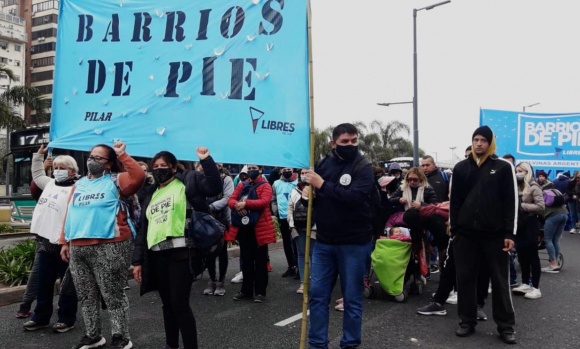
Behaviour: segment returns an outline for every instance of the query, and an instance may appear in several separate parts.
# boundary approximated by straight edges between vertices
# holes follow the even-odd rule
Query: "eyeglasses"
[[[419,178],[407,178],[407,181],[410,182],[419,182]]]
[[[90,155],[88,158],[90,160],[92,160],[100,162],[101,160],[105,160],[109,161],[109,159],[107,158],[98,156],[94,156]]]

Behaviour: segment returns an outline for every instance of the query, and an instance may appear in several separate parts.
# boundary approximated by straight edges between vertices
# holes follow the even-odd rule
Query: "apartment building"
[[[57,28],[59,3],[59,0],[4,0],[6,3],[10,2],[19,3],[17,11],[26,21],[26,30],[30,39],[26,57],[26,62],[29,69],[26,75],[26,83],[38,89],[42,94],[45,99],[48,99],[48,105],[51,104],[52,97]],[[26,110],[27,117],[29,117],[31,111]],[[50,115],[50,109],[46,112]]]
[[[0,3],[0,65],[10,68],[13,71],[15,79],[10,81],[6,74],[0,74],[0,93],[11,87],[24,84],[26,72],[26,56],[27,38],[25,20],[18,15],[18,0],[6,0]],[[24,108],[20,111],[23,116]]]

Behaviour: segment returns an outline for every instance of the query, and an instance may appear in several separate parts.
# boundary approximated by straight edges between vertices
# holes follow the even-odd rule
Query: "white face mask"
[[[58,170],[54,170],[53,172],[56,182],[62,182],[66,181],[69,177],[68,172],[69,171],[64,169],[60,169]]]

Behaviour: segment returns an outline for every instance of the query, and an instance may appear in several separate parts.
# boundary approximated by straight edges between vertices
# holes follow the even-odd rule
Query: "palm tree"
[[[34,118],[35,123],[48,121],[46,116],[47,100],[42,98],[40,93],[36,88],[25,85],[13,86],[9,86],[0,96],[0,128],[15,129],[19,129],[25,127],[27,123],[19,112],[17,107],[24,105],[36,111]],[[13,71],[9,68],[0,65],[0,74],[6,75],[10,81],[15,79]]]
[[[314,137],[315,135],[314,144],[314,160],[316,161],[323,158],[325,156],[331,151],[331,145],[330,143],[332,139],[332,131],[334,128],[332,125],[323,130],[317,129],[314,130]]]
[[[385,125],[382,121],[376,120],[371,123],[371,127],[373,130],[377,130],[381,137],[382,141],[382,146],[386,148],[390,146],[395,140],[403,138],[398,135],[402,132],[405,132],[408,137],[410,133],[410,127],[405,124],[398,121],[390,121]]]

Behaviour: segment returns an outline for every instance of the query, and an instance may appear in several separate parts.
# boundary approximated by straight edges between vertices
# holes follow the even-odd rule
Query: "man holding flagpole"
[[[362,311],[366,261],[370,253],[372,234],[372,217],[369,198],[373,185],[373,173],[371,165],[358,151],[358,131],[354,125],[346,123],[337,126],[333,131],[331,144],[332,152],[317,163],[314,170],[302,170],[306,182],[315,189],[314,218],[317,228],[317,243],[313,251],[309,308],[310,306],[309,348],[314,349],[328,349],[328,336],[329,308],[332,291],[339,275],[344,303],[343,334],[340,343],[340,349],[357,348],[361,343]],[[310,187],[306,187],[302,198],[308,198]]]

